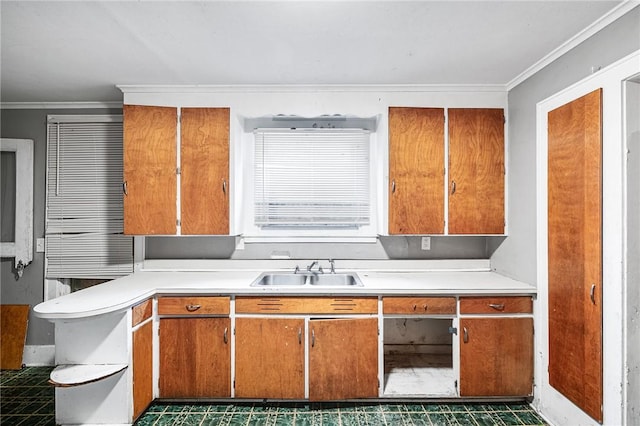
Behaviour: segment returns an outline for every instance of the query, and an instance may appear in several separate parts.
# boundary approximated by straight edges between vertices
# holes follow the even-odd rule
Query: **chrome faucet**
[[[307,272],[312,273],[317,273],[324,274],[324,272],[322,268],[317,260],[316,260],[311,263],[311,264],[307,266]],[[312,271],[312,268],[317,265],[318,265],[318,269],[317,272]]]
[[[328,260],[330,264],[330,272],[331,274],[335,274],[335,263],[334,259],[330,259],[332,258],[328,259]]]

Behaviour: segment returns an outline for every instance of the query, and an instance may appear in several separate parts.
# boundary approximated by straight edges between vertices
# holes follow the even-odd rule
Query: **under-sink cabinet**
[[[215,398],[231,396],[231,387],[230,316],[230,297],[158,297],[159,333],[159,398]]]
[[[360,398],[374,398],[378,396],[378,338],[377,297],[237,297],[235,303],[236,318],[235,333],[235,396],[239,398],[308,399],[317,401],[338,400]]]

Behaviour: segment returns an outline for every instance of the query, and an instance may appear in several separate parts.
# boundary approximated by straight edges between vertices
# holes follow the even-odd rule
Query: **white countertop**
[[[487,270],[447,270],[421,271],[411,270],[403,271],[343,270],[337,269],[337,273],[356,272],[364,286],[334,287],[311,286],[313,285],[256,287],[250,285],[264,270],[177,271],[143,271],[38,304],[34,309],[35,316],[51,320],[82,318],[123,310],[157,294],[240,295],[373,295],[527,295],[536,293],[535,287]]]

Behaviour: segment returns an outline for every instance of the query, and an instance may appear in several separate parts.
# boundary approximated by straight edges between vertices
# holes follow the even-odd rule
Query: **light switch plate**
[[[421,240],[421,249],[424,250],[430,250],[431,248],[431,238],[429,237],[422,237]]]

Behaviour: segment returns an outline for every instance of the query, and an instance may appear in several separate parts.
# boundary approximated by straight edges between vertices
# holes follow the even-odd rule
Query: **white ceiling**
[[[1,24],[1,102],[20,102],[122,101],[122,95],[115,84],[205,85],[256,84],[491,84],[506,85],[548,54],[617,6],[621,1],[407,1],[233,1],[171,2],[142,1],[40,2],[3,0],[0,4]]]

